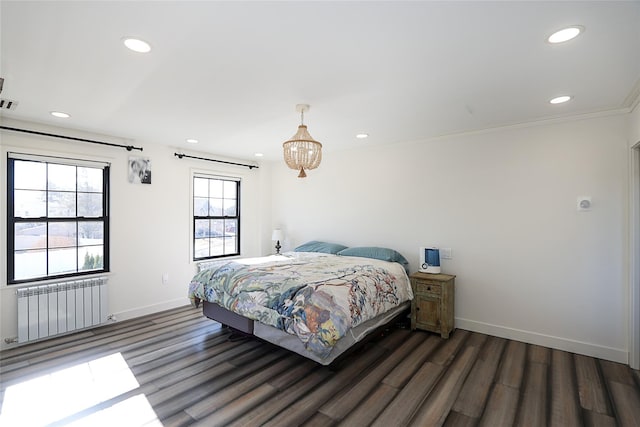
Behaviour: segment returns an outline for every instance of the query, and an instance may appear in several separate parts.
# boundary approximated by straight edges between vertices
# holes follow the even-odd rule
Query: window
[[[195,175],[193,181],[193,259],[197,260],[236,255],[240,255],[240,209],[239,205],[240,181],[229,178],[219,178]]]
[[[7,247],[7,260],[8,280],[9,284],[109,271],[108,216],[108,198],[109,166],[101,163],[86,162],[67,159],[54,159],[10,153],[7,162]]]

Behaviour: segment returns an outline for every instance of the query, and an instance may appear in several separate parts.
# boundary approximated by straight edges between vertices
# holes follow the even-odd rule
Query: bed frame
[[[312,353],[306,350],[299,338],[271,326],[265,325],[232,312],[214,303],[202,300],[204,316],[247,335],[254,336],[263,340],[297,353],[323,365],[336,365],[336,360],[343,360],[344,356],[356,349],[382,331],[393,325],[400,319],[406,319],[410,310],[411,302],[407,301],[401,305],[375,318],[361,324],[354,328],[337,343],[327,359],[321,359]]]

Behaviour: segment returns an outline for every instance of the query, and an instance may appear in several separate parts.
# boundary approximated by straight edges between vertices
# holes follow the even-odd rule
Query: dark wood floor
[[[8,386],[86,361],[119,352],[124,356],[140,387],[62,420],[60,426],[144,393],[163,426],[200,425],[343,426],[437,426],[511,426],[640,426],[640,373],[624,365],[457,329],[447,341],[431,333],[394,328],[355,351],[334,368],[322,367],[299,356],[258,340],[249,339],[232,341],[228,330],[202,316],[199,310],[187,307],[0,352],[1,400]],[[121,426],[130,426],[125,419]]]

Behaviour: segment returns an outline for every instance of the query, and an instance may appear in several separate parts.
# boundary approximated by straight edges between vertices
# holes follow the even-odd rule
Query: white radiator
[[[102,277],[21,288],[17,290],[18,316],[18,342],[23,343],[98,325],[107,322],[107,277]]]

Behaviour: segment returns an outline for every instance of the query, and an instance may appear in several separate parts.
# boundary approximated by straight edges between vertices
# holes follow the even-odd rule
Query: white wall
[[[442,261],[443,272],[456,274],[456,327],[507,337],[622,362],[627,362],[628,338],[627,232],[628,172],[627,115],[557,123],[550,123],[443,138],[436,140],[336,153],[326,152],[321,166],[302,180],[280,163],[273,167],[273,222],[282,225],[286,233],[285,250],[311,239],[327,240],[351,246],[374,245],[394,248],[406,256],[416,271],[419,246],[430,245],[453,248],[453,259]],[[577,196],[592,196],[593,208],[588,212],[576,212]],[[323,141],[326,149],[331,141]]]
[[[6,152],[13,151],[101,160],[111,162],[111,223],[111,272],[109,276],[109,309],[120,320],[187,304],[187,286],[195,271],[195,265],[190,260],[190,187],[192,170],[242,177],[242,205],[244,214],[241,219],[241,249],[244,256],[257,256],[263,254],[261,234],[261,218],[270,218],[255,213],[269,211],[270,183],[265,181],[261,173],[263,169],[253,169],[174,157],[174,149],[137,141],[132,145],[144,147],[144,152],[104,147],[86,143],[67,141],[6,131],[2,131],[0,153],[3,171],[0,178],[0,201],[1,241],[6,243]],[[7,286],[6,269],[6,244],[0,245],[0,330],[3,348],[7,347],[3,339],[17,336],[16,286]],[[127,182],[127,160],[129,155],[142,155],[150,158],[152,165],[152,185],[134,185]],[[89,135],[64,129],[45,128],[41,125],[5,120],[5,124],[21,128],[34,129],[61,134],[124,144],[132,143],[98,135]],[[162,284],[162,273],[169,273],[169,284]]]

